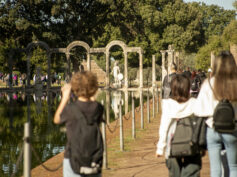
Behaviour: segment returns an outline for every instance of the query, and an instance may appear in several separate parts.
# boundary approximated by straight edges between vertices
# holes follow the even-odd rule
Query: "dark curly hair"
[[[75,96],[79,97],[81,96],[89,99],[91,97],[95,94],[98,89],[98,83],[96,75],[89,71],[84,71],[82,72],[78,72],[73,75],[71,79],[71,86],[72,92],[73,92]]]

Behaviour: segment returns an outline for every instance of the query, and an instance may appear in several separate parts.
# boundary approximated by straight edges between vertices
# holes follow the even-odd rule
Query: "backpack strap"
[[[211,89],[215,97],[216,99],[217,97],[212,86],[211,85],[210,81],[210,77],[208,77],[208,82]]]

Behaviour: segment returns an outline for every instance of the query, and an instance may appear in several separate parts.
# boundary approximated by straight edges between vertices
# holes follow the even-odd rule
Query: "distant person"
[[[210,161],[210,165],[211,177],[221,177],[222,173],[221,162],[221,156],[222,144],[226,150],[227,160],[229,168],[229,177],[237,177],[237,129],[232,133],[220,133],[214,130],[213,125],[213,117],[214,111],[219,101],[225,99],[229,100],[232,104],[234,109],[235,115],[235,119],[237,119],[237,71],[237,66],[235,62],[234,58],[231,53],[227,51],[223,51],[215,58],[212,72],[210,80],[206,79],[202,85],[201,89],[197,98],[197,103],[195,106],[195,115],[202,117],[208,117],[206,122],[207,126],[207,136],[206,134],[207,141],[207,145],[208,153]]]
[[[171,94],[171,89],[170,85],[172,80],[175,75],[176,77],[177,72],[176,74],[177,70],[177,66],[173,63],[171,66],[171,72],[170,74],[165,76],[164,79],[162,86],[162,99],[166,99],[170,98]]]
[[[199,88],[200,87],[201,87],[202,84],[207,77],[205,73],[206,72],[204,72],[200,69],[198,69],[198,71],[197,75],[200,82]]]
[[[184,74],[185,75],[189,78],[191,79],[192,74],[189,67],[187,67],[187,69],[183,72]]]
[[[159,157],[164,155],[166,160],[166,165],[169,171],[169,177],[200,177],[201,161],[201,154],[190,156],[186,156],[178,158],[170,157],[171,145],[172,136],[174,136],[175,131],[178,119],[181,119],[190,116],[194,113],[194,107],[196,99],[194,98],[190,98],[190,79],[186,76],[182,74],[178,74],[173,77],[171,84],[171,90],[172,94],[170,98],[162,100],[162,109],[161,122],[159,130],[159,140],[157,146],[156,156]]]
[[[99,126],[103,119],[103,106],[95,100],[94,96],[96,93],[98,88],[98,84],[96,76],[90,72],[86,71],[87,72],[78,72],[73,75],[70,82],[62,87],[62,98],[54,116],[54,123],[59,124],[65,123],[67,131],[67,143],[65,153],[64,152],[63,171],[64,177],[101,177],[101,170],[103,154],[103,142]],[[71,91],[77,97],[76,101],[72,102],[68,104],[71,96]]]

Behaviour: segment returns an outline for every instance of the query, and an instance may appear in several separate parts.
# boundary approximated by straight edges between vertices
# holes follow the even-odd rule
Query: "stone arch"
[[[25,51],[27,55],[27,86],[30,86],[30,59],[32,56],[31,48],[32,49],[34,47],[39,46],[44,48],[45,49],[46,49],[48,61],[48,72],[47,70],[48,76],[47,87],[50,88],[51,86],[51,76],[50,72],[51,66],[51,60],[50,56],[51,54],[50,49],[47,43],[46,43],[42,41],[34,41],[30,43],[29,43],[26,48]]]
[[[125,68],[124,73],[125,79],[127,79],[127,46],[123,41],[115,40],[113,41],[112,41],[108,44],[107,45],[105,48],[106,50],[105,55],[106,53],[106,75],[107,73],[106,82],[106,87],[109,87],[110,83],[109,76],[109,68],[110,66],[109,61],[110,51],[111,47],[116,46],[116,45],[121,47],[123,51],[124,55],[124,62],[125,60],[124,66],[125,64],[124,70]],[[127,89],[128,85],[128,83],[126,80],[125,82],[125,86]]]
[[[34,41],[30,43],[29,43],[26,48],[26,52],[30,52],[30,51],[33,47],[40,46],[46,49],[47,53],[48,51],[49,53],[50,49],[47,43],[46,43],[42,41]]]
[[[127,46],[123,41],[115,40],[113,41],[112,41],[108,44],[107,44],[106,48],[106,52],[109,52],[111,47],[115,46],[116,45],[120,46],[123,50],[125,53]]]
[[[80,46],[84,48],[87,52],[87,68],[90,72],[91,68],[90,55],[90,47],[86,42],[80,41],[75,41],[71,42],[67,47],[66,50],[66,55],[67,61],[69,61],[70,55],[70,50],[75,47],[78,46]],[[70,71],[70,64],[69,66],[69,73]]]
[[[66,49],[66,53],[70,52],[71,49],[77,46],[80,46],[86,49],[87,53],[90,53],[90,49],[89,45],[85,42],[81,41],[74,41],[72,42],[68,45]]]

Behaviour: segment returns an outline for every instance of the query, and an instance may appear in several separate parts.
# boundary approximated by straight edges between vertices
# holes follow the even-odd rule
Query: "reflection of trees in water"
[[[27,120],[27,105],[26,98],[24,101],[19,93],[19,96],[17,100],[13,100],[10,96],[10,101],[7,101],[6,97],[1,97],[0,100],[0,163],[3,169],[0,170],[0,176],[6,176],[3,171],[8,171],[11,175],[14,170],[16,161],[19,155],[23,143],[22,139],[24,134],[24,124]],[[50,110],[49,108],[48,99],[37,99],[41,101],[41,108],[40,113],[37,107],[37,103],[34,103],[33,95],[30,95],[30,105],[29,103],[31,121],[32,143],[35,149],[42,161],[44,161],[48,159],[59,152],[63,150],[66,140],[65,134],[59,131],[60,126],[55,126],[53,123],[53,118],[52,116],[58,104],[59,93],[53,93],[51,98],[53,99],[50,103]],[[32,156],[32,168],[39,165]],[[23,172],[22,171],[22,164],[16,176],[21,176]],[[13,122],[9,121],[11,115]],[[48,113],[51,112],[51,114]]]

